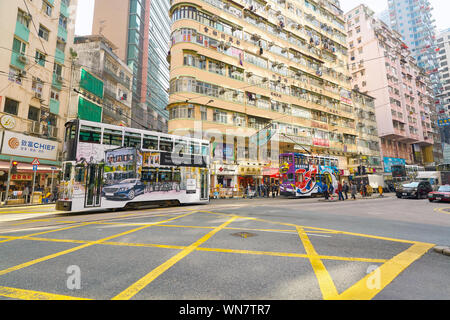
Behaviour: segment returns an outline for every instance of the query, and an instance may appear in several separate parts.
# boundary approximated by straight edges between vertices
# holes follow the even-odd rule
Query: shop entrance
[[[208,200],[208,193],[209,189],[208,180],[208,170],[200,170],[200,200]]]
[[[89,164],[87,168],[86,179],[85,207],[100,207],[101,205],[102,182],[104,171],[104,165],[94,164]]]

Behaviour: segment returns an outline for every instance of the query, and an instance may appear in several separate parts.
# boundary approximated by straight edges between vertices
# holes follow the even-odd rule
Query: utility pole
[[[5,199],[4,205],[8,204],[7,203],[8,198],[9,194],[10,183],[11,177],[11,169],[13,160],[14,159],[10,158],[10,161],[8,173],[8,177],[6,190]]]

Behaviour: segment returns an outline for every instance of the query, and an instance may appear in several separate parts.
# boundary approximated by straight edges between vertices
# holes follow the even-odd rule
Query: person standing
[[[343,192],[343,187],[341,183],[342,182],[338,182],[337,193],[338,193],[339,201],[342,201],[340,200],[344,201]]]
[[[354,182],[351,185],[351,195],[353,200],[356,200],[356,195],[358,191],[357,186]]]
[[[378,187],[379,196],[382,197],[383,197],[383,188],[380,184]]]
[[[347,181],[344,181],[343,190],[345,196],[345,200],[348,200],[349,184],[348,186]]]
[[[326,202],[327,201],[329,200],[329,191],[328,191],[329,189],[327,184],[325,184],[324,187],[323,191]]]
[[[24,189],[23,194],[25,199],[25,203],[28,204],[29,202],[29,195],[30,193],[28,185],[26,185]]]
[[[271,185],[272,198],[275,198],[276,193],[275,189],[275,185],[273,182]]]

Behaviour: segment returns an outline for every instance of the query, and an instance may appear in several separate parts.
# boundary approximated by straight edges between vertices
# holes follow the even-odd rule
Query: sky
[[[92,19],[95,0],[78,0],[78,5],[76,25],[76,35],[87,35],[91,33],[92,25]],[[450,0],[430,0],[431,4],[434,9],[431,13],[436,20],[437,31],[438,31],[450,28],[450,20],[448,16],[450,12]],[[387,0],[340,0],[342,11],[347,12],[351,10],[361,3],[368,5],[371,9],[377,13],[387,9]]]

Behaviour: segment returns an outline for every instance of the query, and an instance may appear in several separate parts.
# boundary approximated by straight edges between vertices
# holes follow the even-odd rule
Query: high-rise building
[[[344,18],[338,1],[269,1],[245,0],[239,1],[199,0],[173,1],[170,11],[172,22],[172,44],[169,57],[171,74],[170,101],[168,108],[170,113],[169,133],[191,133],[213,141],[214,159],[211,170],[211,184],[231,188],[270,179],[274,172],[278,172],[278,157],[272,153],[266,158],[261,151],[266,147],[274,152],[273,144],[278,144],[280,152],[294,152],[336,156],[343,174],[348,175],[349,160],[357,157],[357,136],[349,75],[347,68],[347,48]],[[264,137],[263,142],[255,143],[257,134]],[[257,152],[252,153],[252,148],[258,148]]]
[[[438,96],[442,94],[442,85],[438,70],[440,65],[436,53],[437,52],[435,19],[433,19],[432,14],[433,8],[429,0],[388,0],[390,16],[391,28],[401,34],[402,39],[409,48],[419,67],[423,68],[430,79],[432,85],[435,104],[438,111],[442,109]],[[442,149],[441,144],[437,143],[434,145],[435,163],[442,161]],[[439,131],[435,134],[439,140],[441,139]]]
[[[167,131],[168,113],[166,109],[168,101],[169,75],[169,67],[166,59],[169,48],[170,32],[170,21],[168,15],[170,5],[168,0],[96,0],[94,9],[93,28],[92,33],[102,35],[108,39],[117,47],[116,54],[121,59],[130,67],[133,72],[132,98],[133,98],[131,126],[139,128],[145,127],[154,130]]]
[[[390,29],[387,25],[380,20],[375,18],[374,12],[365,5],[360,5],[346,14],[348,37],[350,70],[352,74],[352,81],[355,88],[376,98],[375,106],[379,137],[381,138],[381,149],[386,172],[389,172],[390,164],[394,163],[413,164],[430,164],[434,162],[433,147],[435,140],[432,117],[435,110],[432,87],[429,78],[424,70],[418,66],[399,33]]]
[[[28,1],[10,0],[0,2],[0,28],[2,34],[0,38],[0,115],[2,147],[0,154],[0,161],[3,161],[3,168],[8,168],[10,160],[18,161],[18,173],[11,176],[11,184],[19,190],[26,184],[31,185],[33,173],[31,164],[35,157],[41,162],[37,172],[36,186],[44,188],[51,186],[52,175],[61,165],[61,155],[64,133],[64,125],[67,116],[68,94],[70,83],[70,50],[73,40],[76,0],[46,1]],[[2,185],[8,177],[8,171],[0,177]]]
[[[437,97],[440,101],[441,107],[438,111],[438,118],[441,120],[446,120],[450,118],[450,70],[449,72],[450,64],[450,29],[447,29],[440,32],[437,38],[437,57],[439,64],[439,73],[442,85],[442,93]],[[440,129],[443,146],[443,163],[450,166],[450,126],[447,125],[447,121],[443,122],[440,122]]]

